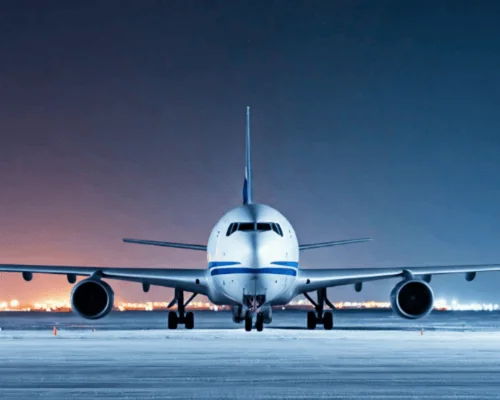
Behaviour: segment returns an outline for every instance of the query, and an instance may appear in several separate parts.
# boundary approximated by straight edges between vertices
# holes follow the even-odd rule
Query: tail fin
[[[245,176],[243,188],[243,204],[252,204],[253,200],[252,185],[252,179],[251,158],[250,135],[250,108],[251,107],[247,106],[246,113],[246,159]]]

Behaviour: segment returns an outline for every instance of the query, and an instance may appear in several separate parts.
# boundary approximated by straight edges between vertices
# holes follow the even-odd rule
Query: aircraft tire
[[[194,313],[192,312],[187,312],[185,318],[185,328],[188,329],[193,329],[194,327]]]
[[[256,322],[256,328],[258,332],[259,332],[263,331],[264,327],[264,316],[262,313],[258,313],[257,315]]]
[[[168,329],[177,329],[178,325],[178,317],[176,312],[172,311],[170,311],[168,315]]]
[[[324,329],[327,330],[331,330],[333,327],[333,313],[331,312],[327,312],[324,314],[323,321]]]
[[[307,327],[309,330],[313,330],[316,328],[317,320],[315,313],[313,311],[309,311],[307,314]]]
[[[249,332],[252,330],[252,319],[251,315],[247,314],[247,316],[245,318],[245,329],[248,333]]]

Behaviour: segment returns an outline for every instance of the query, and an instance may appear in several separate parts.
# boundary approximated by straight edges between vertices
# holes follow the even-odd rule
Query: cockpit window
[[[280,236],[283,236],[283,232],[280,225],[278,224],[276,224],[277,228],[279,232]]]
[[[230,224],[226,233],[226,237],[232,235],[234,232],[239,231],[247,232],[254,231],[260,232],[271,231],[271,230],[278,234],[278,235],[283,236],[283,233],[279,224],[275,223],[261,222],[256,223],[232,223]]]
[[[236,223],[231,223],[228,228],[227,233],[226,231],[226,236],[230,236],[231,234],[235,232],[238,224]]]
[[[280,225],[276,223],[272,223],[272,230],[278,234],[278,235],[283,236],[283,235]]]
[[[269,223],[257,223],[257,231],[261,232],[264,231],[270,231],[271,229],[271,224]]]
[[[255,224],[253,223],[239,223],[238,229],[236,230],[241,231],[254,231],[255,229]]]

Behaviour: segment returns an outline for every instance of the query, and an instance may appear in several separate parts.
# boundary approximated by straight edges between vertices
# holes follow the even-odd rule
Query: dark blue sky
[[[500,5],[493,1],[346,1],[176,1],[152,2],[114,1],[3,1],[0,6],[0,222],[1,262],[105,265],[206,267],[205,254],[122,244],[122,236],[204,243],[213,224],[227,209],[241,202],[244,155],[244,114],[246,104],[252,107],[255,200],[275,206],[291,220],[302,242],[372,236],[374,242],[302,253],[302,267],[388,266],[445,263],[500,262],[500,135]],[[499,273],[482,274],[470,285],[461,277],[436,277],[433,281],[437,296],[496,301]],[[28,299],[67,295],[71,287],[60,277],[38,277],[27,287],[18,276],[0,275],[0,298],[15,296]],[[386,299],[395,281],[368,283],[365,291],[356,295],[351,287],[333,290],[332,299]],[[143,295],[138,284],[114,283],[118,297],[131,300],[164,300],[169,291],[158,287]]]

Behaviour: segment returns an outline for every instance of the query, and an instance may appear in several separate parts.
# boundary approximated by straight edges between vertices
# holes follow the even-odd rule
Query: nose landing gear
[[[253,326],[253,316],[256,315],[255,326],[256,330],[259,332],[263,331],[265,323],[270,323],[272,319],[271,316],[271,310],[270,306],[265,306],[265,295],[244,295],[244,304],[247,309],[244,319],[245,323],[245,330],[248,332],[252,330]],[[234,314],[233,319],[234,321]]]
[[[307,328],[311,330],[315,329],[317,324],[323,324],[325,330],[331,330],[333,327],[333,312],[331,311],[324,312],[325,304],[329,306],[333,311],[335,309],[334,305],[331,303],[327,297],[326,289],[321,289],[317,291],[317,303],[305,292],[304,295],[311,303],[314,307],[316,311],[309,311],[307,314]]]
[[[264,313],[260,312],[258,312],[256,316],[256,318],[255,327],[258,332],[262,332],[264,328],[264,322],[265,318]],[[245,317],[245,330],[248,332],[252,331],[253,323],[252,313],[248,310]]]
[[[177,329],[179,324],[184,324],[186,329],[194,329],[194,316],[193,312],[185,312],[185,308],[197,295],[197,293],[193,293],[189,299],[184,304],[184,291],[179,289],[175,289],[175,293],[174,298],[167,308],[170,308],[176,304],[177,304],[177,311],[170,311],[168,315],[168,329]]]

